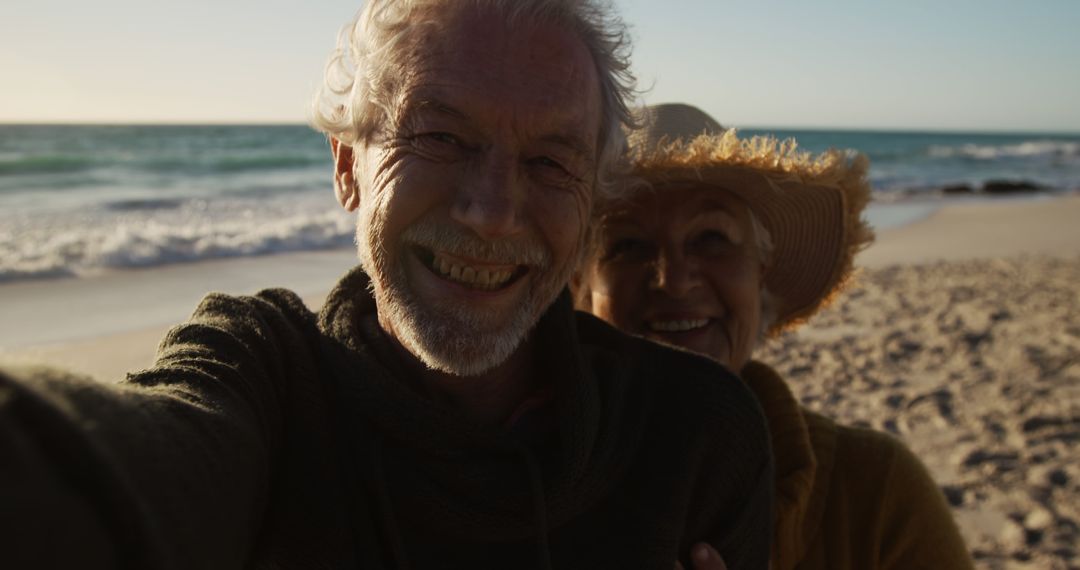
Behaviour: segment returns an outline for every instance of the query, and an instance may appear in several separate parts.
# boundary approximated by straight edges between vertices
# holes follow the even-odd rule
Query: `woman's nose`
[[[654,287],[674,298],[684,297],[700,284],[701,280],[697,262],[691,257],[677,251],[664,251],[657,259]]]

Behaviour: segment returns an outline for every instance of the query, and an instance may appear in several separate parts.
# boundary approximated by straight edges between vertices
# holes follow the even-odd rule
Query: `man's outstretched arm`
[[[163,341],[154,367],[117,384],[106,384],[49,369],[0,370],[0,532],[5,546],[0,552],[0,567],[154,568],[243,567],[259,529],[270,483],[270,468],[283,420],[281,410],[290,369],[307,353],[303,341],[277,307],[261,298],[206,297],[190,321],[173,329]]]

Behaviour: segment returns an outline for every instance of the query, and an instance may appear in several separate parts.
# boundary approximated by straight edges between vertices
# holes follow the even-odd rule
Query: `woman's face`
[[[599,246],[581,273],[584,308],[624,331],[707,355],[738,372],[749,359],[760,332],[763,267],[748,208],[736,197],[722,190],[686,187],[645,192],[628,207],[607,217],[600,228]]]

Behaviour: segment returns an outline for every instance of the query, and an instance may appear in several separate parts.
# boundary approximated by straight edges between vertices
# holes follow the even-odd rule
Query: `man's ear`
[[[335,166],[334,183],[335,192],[338,200],[342,207],[351,212],[356,210],[360,205],[359,191],[354,174],[354,154],[352,146],[343,143],[334,137],[329,137],[330,144]]]

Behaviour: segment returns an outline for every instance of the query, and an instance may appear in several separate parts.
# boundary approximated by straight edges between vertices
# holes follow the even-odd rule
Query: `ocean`
[[[117,268],[155,267],[208,259],[348,248],[353,242],[353,217],[337,207],[331,185],[331,160],[324,137],[305,126],[128,126],[0,125],[0,283],[46,278],[78,278]],[[950,186],[966,185],[977,192],[988,180],[1027,182],[1052,192],[1080,189],[1080,135],[768,130],[742,129],[743,134],[772,134],[782,138],[795,137],[805,150],[854,149],[870,155],[871,177],[877,201],[910,205],[910,217],[918,216]]]

